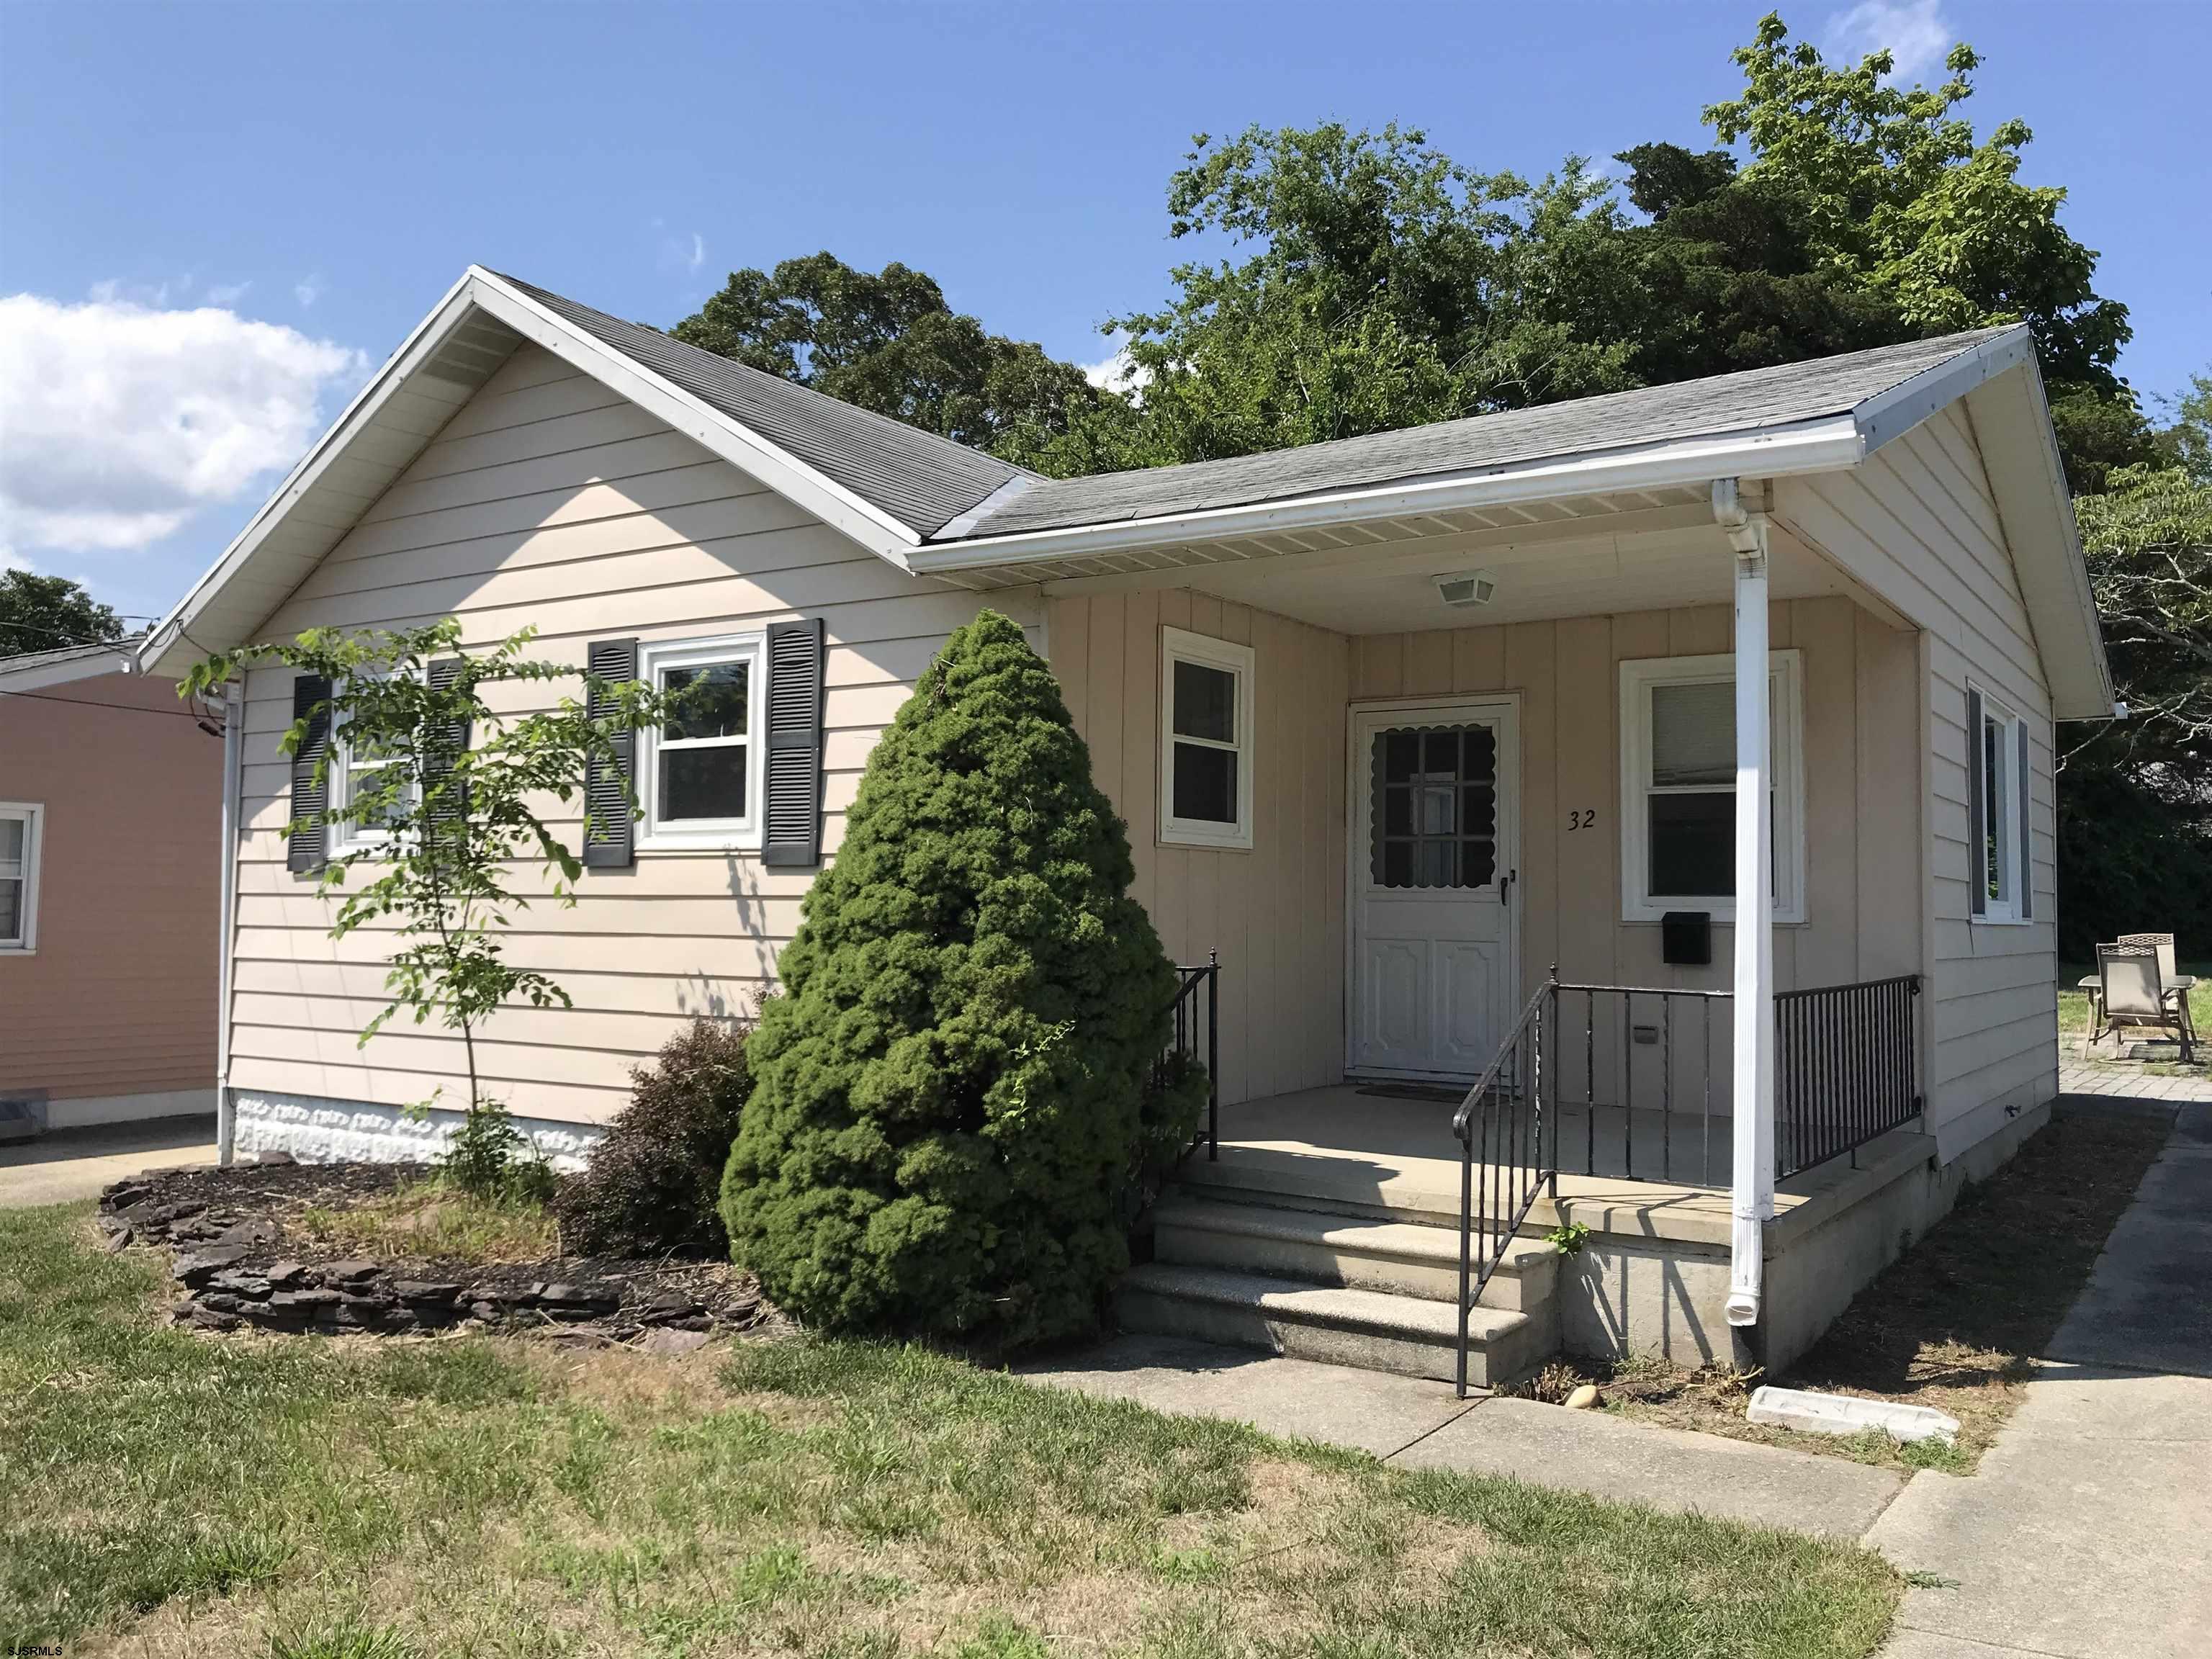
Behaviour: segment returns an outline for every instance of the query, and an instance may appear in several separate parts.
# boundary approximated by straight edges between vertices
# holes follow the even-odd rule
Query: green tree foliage
[[[92,599],[81,585],[66,578],[19,569],[0,570],[0,657],[112,641],[125,633],[121,619],[110,607]]]
[[[297,718],[281,740],[283,753],[295,756],[318,720],[376,768],[353,771],[351,788],[327,811],[295,818],[287,833],[321,832],[332,824],[378,834],[331,859],[320,874],[321,890],[339,899],[331,932],[335,939],[377,923],[397,923],[398,941],[387,955],[387,1002],[360,1035],[363,1044],[403,1009],[420,1025],[433,1019],[461,1035],[468,1086],[467,1112],[450,1161],[465,1184],[481,1188],[500,1185],[520,1139],[481,1083],[476,1040],[486,1021],[509,1002],[567,1008],[570,998],[547,974],[518,966],[505,955],[505,930],[530,902],[511,885],[514,866],[533,863],[550,873],[552,900],[571,906],[580,861],[540,816],[546,805],[580,798],[587,765],[614,759],[616,736],[657,719],[662,705],[641,682],[611,685],[585,677],[607,712],[593,716],[573,696],[530,714],[497,713],[486,704],[483,688],[574,678],[574,668],[522,655],[533,631],[526,629],[486,653],[459,654],[459,623],[451,619],[394,632],[310,629],[291,642],[254,645],[213,655],[190,670],[179,695],[208,696],[256,665],[275,664],[331,681],[328,706]],[[332,745],[325,745],[315,771],[328,787]]]
[[[1097,787],[1050,671],[1006,617],[988,611],[952,635],[872,752],[836,859],[806,894],[799,928],[778,963],[785,993],[767,1003],[747,1049],[757,1083],[728,1164],[721,1202],[735,1260],[757,1272],[772,1298],[823,1328],[893,1329],[1019,1345],[1091,1329],[1126,1258],[1127,1199],[1135,1183],[1193,1132],[1203,1079],[1154,1093],[1146,1080],[1165,1041],[1175,978],[1144,909],[1127,895],[1133,872],[1124,827]]]
[[[1052,359],[1036,344],[988,333],[975,318],[951,311],[938,284],[926,274],[895,262],[876,273],[858,270],[824,252],[780,263],[771,273],[750,268],[732,273],[725,287],[671,331],[674,337],[929,431],[1020,462],[1065,434],[1073,421],[1108,402],[1077,367]]]
[[[2173,930],[2203,947],[2212,939],[2212,381],[2200,376],[2160,445],[2178,464],[2118,468],[2103,492],[2076,498],[2075,513],[2119,699],[2129,704],[2129,719],[2093,730],[2063,757],[2059,793],[2062,951],[2084,960],[2095,940],[2140,927]]]
[[[1887,54],[1833,66],[1770,15],[1737,57],[1744,92],[1705,112],[1729,151],[1650,143],[1620,153],[1629,175],[1618,187],[1573,157],[1537,183],[1462,166],[1413,129],[1253,128],[1222,143],[1201,135],[1168,187],[1170,234],[1226,243],[1228,256],[1176,265],[1166,306],[1114,319],[1144,381],[1137,404],[1102,404],[1036,456],[1043,471],[1068,473],[1212,459],[1778,363],[1999,323],[2026,321],[2037,340],[2070,475],[2079,489],[2097,487],[2111,467],[2150,459],[2148,428],[2113,365],[2129,335],[2125,308],[2094,291],[2094,256],[2058,223],[2064,191],[2019,181],[2027,125],[2006,120],[1982,139],[1960,112],[1978,59],[1962,44],[1936,89],[1889,85]]]

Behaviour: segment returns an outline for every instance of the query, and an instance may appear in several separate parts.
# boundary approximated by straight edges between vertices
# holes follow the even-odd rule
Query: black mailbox
[[[1710,913],[1701,912],[1667,912],[1662,919],[1663,961],[1669,965],[1709,965],[1711,961],[1711,920]]]

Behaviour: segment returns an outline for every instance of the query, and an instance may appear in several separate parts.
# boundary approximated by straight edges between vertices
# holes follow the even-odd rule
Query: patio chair
[[[2085,1058],[2092,1043],[2126,1025],[2151,1026],[2172,1031],[2179,1041],[2183,1061],[2193,1061],[2193,1033],[2188,1026],[2185,1000],[2178,1012],[2167,997],[2157,951],[2154,946],[2118,944],[2097,946],[2098,986],[2097,1009],[2082,1050]]]
[[[2121,945],[2154,949],[2159,961],[2160,983],[2165,996],[2175,1008],[2178,1025],[2182,1031],[2185,1056],[2194,1045],[2193,1018],[2191,1005],[2191,992],[2196,982],[2193,977],[2180,975],[2177,970],[2175,938],[2172,933],[2135,933],[2121,934],[2116,942]]]

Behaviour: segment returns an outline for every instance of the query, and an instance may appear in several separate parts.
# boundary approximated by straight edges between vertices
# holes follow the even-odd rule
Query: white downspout
[[[1774,1213],[1774,1031],[1770,768],[1768,526],[1765,514],[1744,510],[1735,478],[1723,478],[1712,485],[1712,509],[1734,551],[1735,727],[1736,744],[1733,1062],[1733,1162],[1730,1283],[1724,1313],[1733,1327],[1753,1327],[1761,1320],[1764,1226]]]
[[[223,749],[221,823],[219,970],[217,1022],[217,1146],[219,1164],[228,1166],[234,1159],[235,1115],[228,1079],[239,836],[242,787],[243,686],[234,679],[226,686],[223,696]]]

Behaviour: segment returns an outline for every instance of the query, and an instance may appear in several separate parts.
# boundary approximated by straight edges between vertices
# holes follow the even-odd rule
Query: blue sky
[[[126,612],[158,612],[174,599],[348,396],[472,259],[658,325],[684,316],[732,270],[826,247],[857,264],[902,259],[936,275],[957,307],[1077,362],[1104,357],[1099,321],[1161,298],[1170,263],[1162,194],[1194,131],[1317,121],[1416,123],[1468,165],[1540,173],[1570,149],[1599,156],[1649,138],[1698,143],[1698,109],[1739,84],[1728,51],[1751,36],[1761,4],[1171,5],[139,4],[0,4],[0,558],[76,576]],[[1784,9],[1795,31],[1830,48],[1891,43],[1935,76],[1949,40],[1968,39],[1986,59],[1971,111],[1982,131],[2014,113],[2033,126],[2028,176],[2069,186],[2068,228],[2103,255],[2100,287],[2132,307],[2137,335],[2123,368],[2144,392],[2169,393],[2212,362],[2212,4],[1878,0]]]

